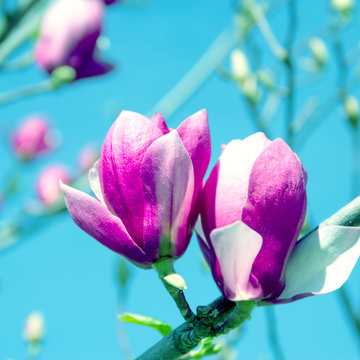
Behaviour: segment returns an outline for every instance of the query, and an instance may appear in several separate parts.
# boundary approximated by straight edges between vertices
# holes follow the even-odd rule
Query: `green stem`
[[[214,326],[219,325],[219,321],[223,322],[225,318],[230,315],[236,304],[224,298],[220,297],[208,306],[204,306],[198,307],[198,316],[201,320],[194,328],[186,322],[181,325],[144,353],[137,358],[137,360],[171,360],[178,359],[196,347],[201,340],[210,337],[214,336]]]
[[[3,21],[0,25],[0,45],[16,27],[24,17],[35,5],[42,0],[27,0],[19,3],[16,9],[12,12],[5,12],[5,17]],[[3,4],[3,10],[5,7]]]
[[[350,297],[345,287],[343,285],[337,292],[340,298],[343,308],[348,319],[354,328],[356,332],[358,339],[360,339],[360,319],[357,315],[354,310],[354,308],[350,300]]]
[[[256,305],[256,301],[238,301],[232,313],[226,319],[222,324],[215,327],[214,331],[214,335],[217,336],[229,333],[232,330],[239,327],[244,322],[250,319],[251,312],[255,309]]]
[[[44,12],[47,6],[42,2],[36,1],[34,5],[30,8],[27,8],[26,12],[21,16],[21,21],[5,36],[0,44],[0,68],[6,59],[21,45],[31,36],[39,25]],[[0,34],[1,32],[1,23],[0,25]]]
[[[188,303],[182,290],[171,285],[166,281],[166,277],[170,275],[176,274],[173,265],[174,260],[170,258],[162,258],[153,264],[154,269],[156,270],[158,274],[160,279],[164,285],[164,286],[175,302],[179,310],[185,321],[192,325],[194,325],[197,319],[195,315],[192,311]]]
[[[6,105],[18,100],[22,99],[57,89],[57,87],[54,83],[54,81],[50,78],[40,83],[30,85],[14,90],[4,93],[0,94],[0,106]]]

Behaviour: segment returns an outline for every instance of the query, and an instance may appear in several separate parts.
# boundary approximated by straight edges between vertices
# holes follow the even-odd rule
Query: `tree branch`
[[[252,309],[244,309],[238,305],[236,310],[238,311],[236,316],[231,316],[235,307],[235,303],[224,298],[220,297],[208,306],[201,306],[197,308],[197,316],[200,322],[194,327],[185,322],[144,353],[137,358],[137,360],[171,360],[178,359],[183,355],[195,348],[202,339],[215,336],[226,333],[242,324],[246,320],[247,320]],[[360,225],[360,195],[321,224],[332,224],[346,226],[356,226]],[[245,307],[251,307],[252,300],[248,302],[242,302]]]

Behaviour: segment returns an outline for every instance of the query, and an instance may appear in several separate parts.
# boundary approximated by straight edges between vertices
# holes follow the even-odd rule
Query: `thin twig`
[[[276,57],[283,61],[287,57],[287,53],[285,49],[280,45],[275,36],[267,20],[263,10],[262,6],[254,3],[250,7],[250,11],[259,29],[270,49]]]
[[[42,0],[27,0],[29,1],[24,1],[20,2],[18,6],[13,12],[9,13],[6,13],[9,15],[5,18],[4,22],[0,28],[0,44],[7,38],[12,31],[19,23],[23,18],[35,5],[41,1]]]
[[[291,124],[292,124],[294,116],[295,104],[295,82],[294,69],[293,46],[297,26],[296,5],[295,0],[291,0],[288,4],[289,18],[289,23],[288,36],[286,42],[286,52],[287,56],[284,58],[284,62],[287,68],[287,81],[288,93],[286,111],[286,124],[287,136],[286,138],[289,145],[292,146],[293,138],[293,132]]]
[[[151,117],[155,112],[160,112],[166,118],[170,118],[178,108],[184,104],[198,89],[209,77],[216,69],[229,52],[239,40],[240,36],[236,29],[231,26],[220,33],[201,57],[187,73],[148,113]]]
[[[0,106],[6,105],[18,100],[25,98],[43,93],[49,91],[51,91],[57,88],[54,84],[53,80],[50,78],[42,82],[36,84],[32,84],[24,87],[0,94]]]
[[[281,346],[277,330],[277,325],[276,320],[275,311],[273,306],[269,306],[264,308],[266,319],[268,331],[268,337],[270,348],[276,360],[285,360],[285,356]]]
[[[358,337],[359,339],[360,337],[360,320],[356,313],[355,314],[354,308],[350,300],[350,297],[345,287],[343,285],[338,291],[339,296],[345,312],[348,318],[348,319],[354,328]]]
[[[119,344],[125,360],[130,360],[134,359],[131,348],[127,330],[126,327],[126,323],[123,321],[117,321],[117,325],[118,333]],[[119,294],[118,307],[118,313],[122,314],[126,312],[126,293],[122,292]]]

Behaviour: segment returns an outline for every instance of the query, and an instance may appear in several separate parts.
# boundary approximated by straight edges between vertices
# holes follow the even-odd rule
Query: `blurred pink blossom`
[[[102,0],[60,0],[51,5],[45,15],[41,25],[40,35],[35,48],[35,60],[39,67],[50,73],[56,68],[62,66],[70,66],[75,69],[78,78],[90,77],[103,74],[113,69],[110,64],[99,62],[94,56],[97,40],[101,32],[104,5]]]
[[[38,115],[33,115],[35,116],[28,117],[18,128],[15,132],[12,139],[12,145],[15,152],[22,158],[28,160],[33,158],[44,152],[55,147],[55,140],[53,136],[51,136],[51,131],[50,126],[48,121],[45,117]]]
[[[37,181],[37,192],[38,196],[42,203],[46,205],[52,205],[58,201],[60,194],[60,188],[59,181],[69,184],[71,181],[71,176],[68,170],[62,165],[52,165],[41,172],[41,173]]]

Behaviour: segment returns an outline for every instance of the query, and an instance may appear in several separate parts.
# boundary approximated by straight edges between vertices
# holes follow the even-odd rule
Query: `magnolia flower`
[[[100,159],[89,172],[89,183],[97,199],[63,184],[65,201],[71,216],[77,225],[104,245],[127,258],[140,267],[150,268],[155,261],[163,257],[179,258],[187,248],[199,210],[198,201],[211,152],[209,131],[206,111],[202,110],[186,119],[176,130],[169,129],[162,116],[158,113],[150,119],[133,112],[123,111],[110,129],[103,144]]]
[[[303,224],[306,210],[306,173],[298,157],[282,139],[271,141],[262,133],[257,133],[243,140],[234,140],[226,146],[205,185],[201,202],[201,218],[202,228],[198,222],[196,228],[201,248],[211,268],[214,279],[225,297],[233,301],[246,300],[260,300],[270,302],[287,302],[308,296],[333,291],[345,282],[357,260],[360,251],[359,228],[352,228],[337,226],[323,226],[299,242],[297,240]]]
[[[111,70],[112,66],[98,61],[94,58],[94,54],[97,40],[101,32],[104,5],[102,1],[98,0],[58,0],[47,11],[41,25],[40,35],[35,48],[35,59],[39,67],[50,73],[56,68],[63,66],[70,66],[75,69],[78,78],[88,77],[103,74]]]
[[[44,205],[49,206],[53,205],[59,200],[61,192],[60,188],[59,181],[66,183],[70,183],[71,179],[70,173],[64,166],[60,165],[52,165],[41,172],[38,178],[36,188],[37,186],[37,193],[39,198]]]
[[[45,117],[38,115],[29,117],[22,123],[20,125],[13,135],[12,142],[13,148],[17,155],[23,159],[29,160],[34,158],[40,154],[49,150],[55,147],[56,143],[48,121]]]

